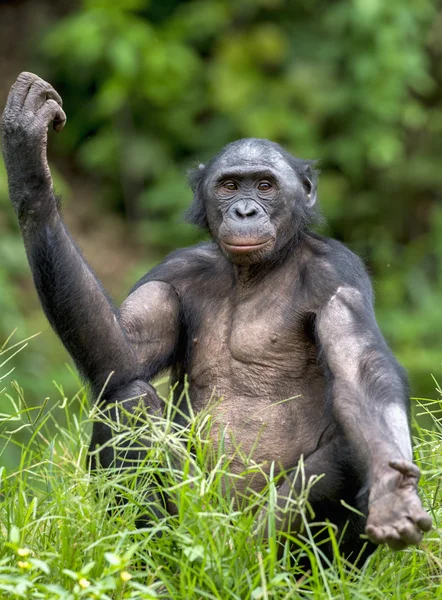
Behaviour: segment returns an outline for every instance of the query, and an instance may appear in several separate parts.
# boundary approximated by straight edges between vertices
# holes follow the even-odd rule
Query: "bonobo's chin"
[[[232,263],[246,265],[264,262],[269,259],[274,248],[275,242],[274,238],[270,238],[266,240],[220,240],[220,245],[223,252]]]

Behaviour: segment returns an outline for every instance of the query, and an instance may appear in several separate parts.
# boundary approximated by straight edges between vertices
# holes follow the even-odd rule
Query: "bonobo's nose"
[[[242,219],[258,216],[258,211],[256,206],[254,203],[247,201],[240,201],[235,204],[234,209],[234,215]]]

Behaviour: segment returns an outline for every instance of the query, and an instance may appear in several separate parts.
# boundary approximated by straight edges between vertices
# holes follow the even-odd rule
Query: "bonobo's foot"
[[[370,540],[377,544],[385,543],[394,550],[400,550],[411,544],[417,544],[422,540],[423,532],[430,531],[432,522],[431,518],[423,509],[422,505],[417,493],[417,486],[420,476],[420,472],[417,466],[405,460],[389,461],[390,468],[373,484],[369,499],[369,513],[366,528],[366,532]]]
[[[47,190],[52,188],[52,182],[46,156],[48,126],[52,121],[55,131],[61,131],[66,121],[66,116],[62,108],[62,100],[60,96],[51,85],[32,73],[23,72],[19,76],[10,91],[2,118],[2,143],[5,162],[7,168],[11,199],[15,208],[19,213],[19,217],[29,194],[34,196],[41,190]]]

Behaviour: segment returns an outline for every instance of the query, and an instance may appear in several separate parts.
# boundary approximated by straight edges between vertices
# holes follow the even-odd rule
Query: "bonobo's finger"
[[[414,463],[401,459],[397,460],[389,460],[389,466],[398,471],[405,476],[413,477],[419,480],[420,476],[420,471],[418,467]]]
[[[412,544],[417,545],[422,540],[423,534],[411,520],[407,518],[403,518],[396,526],[402,540],[405,544],[410,545]]]
[[[407,545],[407,543],[402,536],[395,526],[385,526],[383,534],[383,540],[391,549],[396,551],[404,549]]]
[[[16,111],[22,108],[32,83],[39,77],[31,73],[27,72],[22,72],[18,77],[14,84],[13,84],[9,93],[5,109],[5,113],[8,111]]]
[[[49,98],[43,105],[37,113],[37,118],[44,122],[47,126],[53,120],[53,127],[55,131],[60,132],[64,128],[66,121],[66,115],[63,110],[55,100]]]
[[[55,100],[62,107],[62,98],[52,86],[41,78],[37,78],[32,84],[27,95],[24,105],[24,108],[33,112],[39,110],[46,100],[51,99]]]
[[[384,529],[383,527],[377,527],[373,525],[367,525],[365,531],[370,541],[376,544],[380,544],[384,543],[385,538]]]
[[[60,107],[56,117],[54,118],[53,125],[53,129],[58,133],[62,131],[65,126],[67,119],[65,112]]]
[[[391,537],[387,536],[386,540],[385,538],[385,542],[389,547],[389,548],[395,551],[399,551],[404,549],[407,545],[401,538],[395,536],[391,536]]]
[[[427,532],[431,530],[432,528],[432,520],[431,516],[426,513],[423,510],[420,515],[415,519],[415,521],[418,526],[422,531]]]
[[[401,536],[395,527],[389,526],[377,526],[370,525],[366,527],[366,533],[369,538],[373,543],[380,544],[387,544],[391,549],[396,550],[401,550],[406,547],[407,543],[403,540]]]

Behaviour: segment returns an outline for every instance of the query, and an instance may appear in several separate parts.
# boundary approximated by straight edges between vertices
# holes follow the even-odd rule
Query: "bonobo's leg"
[[[368,492],[361,489],[362,483],[352,462],[348,445],[342,436],[337,436],[319,448],[305,460],[302,474],[299,470],[288,474],[283,483],[278,487],[276,513],[276,530],[279,534],[289,533],[295,535],[301,533],[305,536],[304,521],[292,500],[302,495],[304,486],[308,483],[310,478],[320,476],[309,489],[308,501],[314,513],[314,518],[310,517],[308,511],[304,511],[304,518],[308,517],[312,533],[316,543],[321,542],[321,551],[331,560],[333,556],[333,549],[330,542],[322,542],[328,538],[328,531],[317,536],[318,529],[323,529],[323,525],[314,526],[313,524],[328,521],[337,527],[336,537],[340,542],[340,552],[349,560],[361,564],[374,550],[376,546],[360,536],[364,533],[367,518],[343,506],[341,500],[366,515],[368,511]],[[283,534],[280,539],[283,543],[285,538]]]
[[[138,380],[122,387],[108,396],[106,404],[102,409],[103,413],[98,420],[94,421],[89,450],[89,464],[92,471],[96,471],[100,468],[112,470],[112,474],[118,482],[119,473],[131,477],[133,473],[138,471],[137,494],[140,498],[139,502],[142,507],[136,522],[137,527],[144,527],[150,522],[150,515],[163,516],[167,510],[167,501],[159,491],[158,479],[154,484],[154,491],[152,487],[152,481],[151,477],[144,478],[142,466],[146,459],[146,453],[152,442],[150,420],[156,415],[161,416],[163,407],[153,387],[144,381]],[[123,495],[119,493],[116,498],[118,504],[125,504],[126,500]],[[120,481],[123,487],[125,481]]]
[[[152,386],[144,381],[138,380],[124,386],[107,396],[106,404],[103,408],[103,417],[94,422],[90,445],[90,466],[94,471],[97,467],[118,469],[135,468],[144,460],[146,447],[150,445],[151,441],[148,432],[147,416],[157,415],[161,416],[163,407],[161,402]],[[141,440],[135,432],[139,428],[143,431]],[[113,433],[114,424],[118,424],[117,433]],[[115,441],[118,432],[121,438]]]

